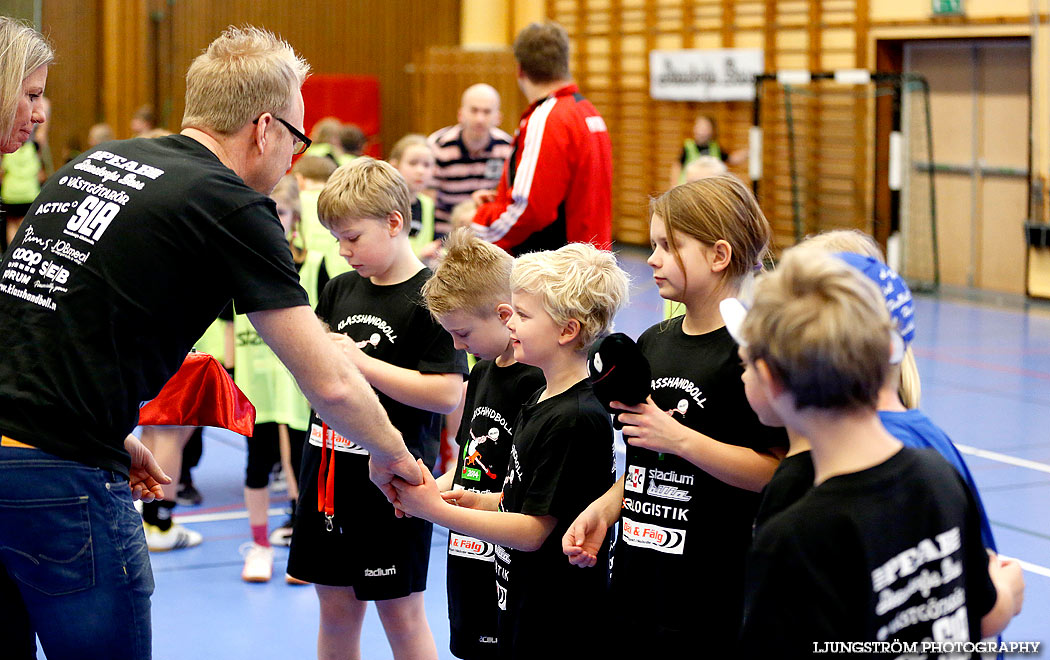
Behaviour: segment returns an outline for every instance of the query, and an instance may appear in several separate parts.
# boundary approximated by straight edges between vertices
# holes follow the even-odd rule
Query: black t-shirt
[[[760,504],[756,514],[753,529],[753,536],[757,536],[765,522],[802,498],[813,485],[815,474],[810,451],[804,451],[797,454],[785,457],[779,464],[770,481],[762,491]]]
[[[813,488],[795,504],[766,522],[758,534],[749,557],[747,602],[741,636],[745,658],[811,658],[814,642],[847,641],[979,641],[981,619],[993,607],[997,594],[987,572],[988,558],[981,539],[979,517],[973,496],[954,468],[932,450],[903,449],[880,465],[855,473],[833,477]]]
[[[723,150],[716,143],[706,142],[701,145],[696,145],[701,156],[711,156],[715,150],[714,146],[718,148],[718,158],[724,162],[728,161],[730,154]],[[683,167],[687,165],[688,153],[683,145],[679,158],[679,162]]]
[[[426,374],[467,373],[465,352],[454,349],[452,338],[433,318],[421,302],[421,288],[432,272],[424,267],[411,278],[399,284],[379,286],[355,272],[342,274],[329,281],[319,299],[316,312],[332,331],[348,335],[368,355],[395,366]],[[441,415],[404,404],[376,390],[380,402],[413,456],[423,459],[429,469],[433,469],[439,452]],[[346,443],[340,435],[335,449],[364,457],[368,453],[351,441]],[[310,444],[320,447],[320,419],[312,412]]]
[[[745,561],[759,494],[728,485],[682,458],[628,445],[621,521],[612,574],[621,619],[670,644],[680,640],[706,639],[705,644],[720,644],[733,637],[726,632],[738,629],[743,605]],[[785,430],[762,426],[748,404],[743,389],[737,346],[725,328],[701,335],[688,335],[682,331],[682,316],[650,327],[637,341],[652,368],[652,400],[677,421],[720,442],[762,450],[787,444]]]
[[[200,143],[183,135],[109,142],[79,156],[48,179],[0,267],[0,343],[4,357],[0,364],[0,431],[56,455],[93,466],[127,472],[130,460],[122,443],[137,422],[139,404],[153,398],[182,363],[186,354],[231,298],[243,312],[307,305],[273,201],[254,190]]]
[[[464,404],[464,415],[456,438],[460,447],[453,484],[465,489],[484,493],[501,491],[506,474],[517,417],[522,407],[545,383],[543,373],[538,368],[520,363],[498,368],[491,359],[477,362],[471,371]],[[494,654],[497,637],[497,611],[493,593],[493,544],[450,531],[447,570],[448,607],[452,634],[451,649],[459,657],[476,658]]]
[[[608,490],[614,480],[612,422],[585,379],[562,393],[540,402],[538,392],[523,406],[517,420],[507,475],[503,486],[500,510],[535,516],[551,515],[558,522],[538,551],[526,552],[495,546],[497,602],[499,609],[499,658],[523,658],[564,657],[566,643],[580,639],[581,630],[589,636],[583,656],[593,653],[592,637],[604,637],[609,623],[604,616],[607,582],[608,540],[604,543],[595,569],[582,569],[570,565],[561,548],[561,538],[581,511]]]

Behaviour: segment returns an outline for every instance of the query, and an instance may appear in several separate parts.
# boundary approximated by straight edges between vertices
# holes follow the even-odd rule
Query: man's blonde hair
[[[280,117],[287,113],[294,92],[300,89],[311,69],[289,44],[272,33],[252,26],[238,27],[230,26],[192,62],[186,76],[186,102],[182,126],[214,131],[223,135],[231,135],[266,112]]]
[[[510,282],[513,259],[508,253],[492,244],[479,238],[467,227],[452,232],[445,240],[444,253],[432,276],[423,286],[422,293],[427,306],[435,318],[456,311],[463,311],[483,319],[493,313],[497,305],[510,302]]]
[[[847,410],[863,408],[875,409],[879,391],[886,378],[889,367],[891,322],[883,297],[874,283],[841,260],[819,249],[796,247],[785,252],[777,269],[757,278],[754,301],[741,327],[750,360],[764,360],[772,373],[792,395],[797,409],[811,408]]]
[[[11,18],[0,16],[0,138],[5,139],[12,132],[18,104],[23,97],[23,81],[38,68],[51,63],[54,59],[54,53],[49,43],[38,31],[26,24]]]
[[[381,220],[396,210],[403,217],[404,233],[408,229],[411,219],[411,198],[407,184],[401,174],[391,164],[368,157],[360,157],[336,169],[328,180],[318,199],[318,217],[323,226],[331,230],[334,223],[342,219],[370,218]]]
[[[511,275],[511,291],[522,291],[540,297],[544,309],[560,327],[573,319],[579,322],[580,329],[575,348],[579,351],[586,351],[594,341],[610,333],[615,315],[628,301],[629,277],[618,265],[613,253],[599,250],[588,243],[573,243],[553,251],[528,253],[515,259]]]
[[[731,259],[724,275],[736,284],[760,266],[766,255],[772,231],[769,224],[749,187],[733,175],[726,174],[702,179],[677,186],[650,201],[649,216],[659,216],[665,224],[668,244],[678,266],[685,271],[677,240],[679,234],[690,236],[709,246],[720,240],[726,240],[731,248]]]

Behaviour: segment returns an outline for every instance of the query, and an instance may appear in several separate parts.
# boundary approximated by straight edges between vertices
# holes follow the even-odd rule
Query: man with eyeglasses
[[[327,336],[308,305],[272,201],[266,196],[310,142],[302,133],[304,107],[300,89],[309,67],[287,44],[266,31],[250,28],[228,28],[192,64],[187,75],[187,100],[181,135],[107,142],[79,156],[52,177],[36,199],[0,270],[0,545],[17,551],[0,553],[0,634],[6,648],[31,648],[34,625],[49,658],[150,658],[150,598],[154,585],[141,521],[131,499],[160,497],[168,478],[131,431],[137,425],[139,404],[155,397],[197,340],[231,298],[294,375],[306,396],[334,430],[371,451],[371,478],[390,496],[393,476],[421,484],[420,471],[365,380]]]

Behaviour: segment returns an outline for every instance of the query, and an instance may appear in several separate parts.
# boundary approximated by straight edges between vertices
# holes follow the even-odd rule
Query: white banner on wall
[[[652,98],[664,100],[704,101],[754,100],[755,95],[754,76],[764,72],[764,57],[762,49],[687,49],[683,50],[650,50],[650,93]]]

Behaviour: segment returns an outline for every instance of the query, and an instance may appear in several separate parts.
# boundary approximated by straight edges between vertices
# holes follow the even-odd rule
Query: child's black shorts
[[[358,600],[385,600],[404,597],[425,590],[432,537],[433,524],[418,518],[396,518],[392,506],[381,492],[368,478],[368,456],[343,452],[336,452],[335,512],[332,532],[326,530],[325,517],[317,508],[317,478],[321,460],[321,449],[308,441],[304,449],[302,469],[300,475],[300,498],[297,506],[287,570],[290,576],[313,583],[331,586],[352,586]]]

